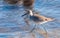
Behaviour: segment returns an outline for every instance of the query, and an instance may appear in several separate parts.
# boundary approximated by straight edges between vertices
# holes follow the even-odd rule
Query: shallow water
[[[39,31],[38,33],[39,30],[35,31],[37,30],[34,30],[33,33],[29,33],[29,32],[34,26],[34,25],[32,22],[33,25],[29,26],[26,27],[26,26],[25,22],[24,22],[22,17],[20,16],[24,13],[22,5],[20,6],[12,6],[14,7],[10,6],[6,6],[8,5],[2,1],[4,0],[1,0],[0,3],[0,38],[40,38],[44,38],[43,35],[39,34]],[[42,25],[43,25],[47,31],[48,33],[48,38],[60,38],[60,12],[59,14],[60,10],[60,0],[35,0],[34,9],[40,12],[41,15],[52,18],[57,19],[51,22],[46,23],[38,26],[38,24],[36,27],[38,30],[39,28],[41,33],[42,32],[44,31],[41,31],[42,28],[43,30]],[[35,37],[34,36],[35,34]]]

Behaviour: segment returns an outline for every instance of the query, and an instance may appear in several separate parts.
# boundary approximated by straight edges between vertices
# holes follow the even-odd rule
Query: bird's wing
[[[47,17],[37,14],[33,15],[43,20],[47,18]]]
[[[44,21],[51,21],[55,19],[50,18],[37,14],[34,15],[38,17],[38,18],[43,20]]]

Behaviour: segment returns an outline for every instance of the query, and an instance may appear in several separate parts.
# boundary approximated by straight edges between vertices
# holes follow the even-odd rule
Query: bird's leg
[[[36,24],[35,24],[33,28],[30,32],[33,32],[35,30]]]
[[[26,18],[24,18],[24,22],[26,23],[25,28],[25,30],[31,32],[29,30],[30,24],[29,20]]]
[[[29,33],[31,33],[33,37],[34,38],[36,38],[36,36],[34,32],[36,25],[36,23],[33,28]]]
[[[36,38],[36,37],[35,33],[32,32],[31,35],[34,37],[32,38]]]
[[[40,29],[37,29],[36,32],[39,33],[39,34],[44,36],[44,38],[48,38],[48,34],[46,34],[46,32]]]
[[[38,33],[44,36],[44,38],[48,38],[48,35],[46,29],[43,27],[45,30],[43,30],[39,28],[37,28],[35,29],[37,33]]]
[[[26,18],[24,18],[24,20],[26,24],[26,25],[30,26],[30,23],[28,19]]]
[[[47,38],[48,38],[48,34],[46,33],[48,33],[45,27],[42,25],[42,26],[45,31],[46,36],[45,34],[44,37]]]

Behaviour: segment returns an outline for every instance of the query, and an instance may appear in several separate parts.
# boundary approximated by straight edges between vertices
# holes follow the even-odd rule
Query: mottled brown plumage
[[[3,0],[9,4],[16,4],[20,1],[22,0]]]
[[[34,0],[24,0],[23,3],[24,6],[32,6],[34,2]]]
[[[23,5],[25,10],[28,9],[33,10],[33,8],[34,0],[23,0]]]
[[[22,3],[23,6],[25,10],[27,9],[31,9],[32,11],[33,7],[34,0],[4,0],[5,2],[9,4],[14,5]]]
[[[23,3],[23,6],[32,6],[34,2],[34,0],[3,0],[10,4],[15,4],[19,2],[20,1],[24,2]]]

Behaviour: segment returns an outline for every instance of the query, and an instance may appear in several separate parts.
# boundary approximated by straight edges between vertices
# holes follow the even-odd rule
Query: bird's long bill
[[[26,13],[21,16],[22,17],[28,14],[29,13]]]

